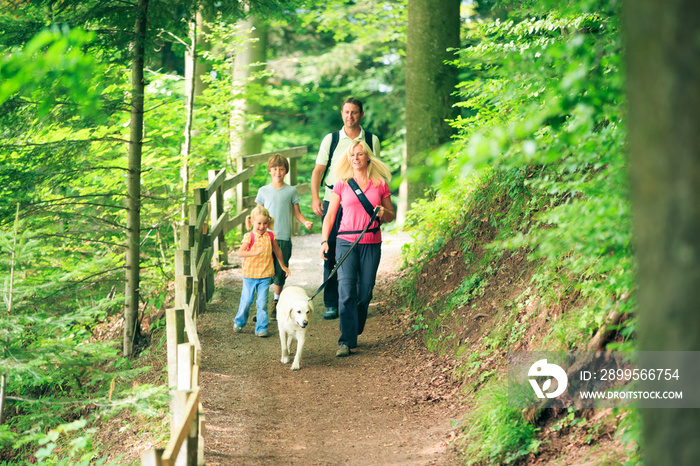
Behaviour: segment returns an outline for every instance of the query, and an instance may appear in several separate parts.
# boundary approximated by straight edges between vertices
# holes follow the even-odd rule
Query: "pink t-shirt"
[[[370,220],[370,215],[366,212],[358,198],[346,181],[342,180],[335,183],[333,192],[339,195],[341,199],[341,204],[343,211],[339,232],[348,231],[362,231]],[[376,185],[371,179],[364,191],[365,196],[374,207],[380,205],[382,200],[390,196],[390,192],[387,183],[382,180]],[[367,244],[382,243],[381,230],[374,233],[367,232],[360,241],[361,244]],[[339,234],[337,238],[352,242],[354,242],[359,235],[359,234]],[[376,221],[370,227],[370,229],[378,225]]]

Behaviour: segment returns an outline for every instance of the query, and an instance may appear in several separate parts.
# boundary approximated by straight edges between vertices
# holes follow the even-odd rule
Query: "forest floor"
[[[357,349],[348,358],[337,358],[338,320],[324,320],[322,294],[314,299],[315,312],[309,326],[300,371],[294,371],[280,361],[280,344],[275,320],[269,326],[270,338],[254,337],[252,318],[241,334],[233,333],[233,319],[237,310],[242,282],[238,258],[232,255],[233,266],[217,273],[217,294],[197,323],[201,342],[204,347],[200,382],[206,426],[205,439],[205,457],[207,465],[257,464],[362,465],[444,465],[457,463],[449,444],[456,434],[453,422],[464,413],[458,387],[449,378],[451,363],[445,358],[430,353],[407,332],[390,303],[397,276],[401,247],[409,238],[405,235],[387,235],[382,248],[382,259],[365,332],[360,336]],[[322,266],[319,250],[320,234],[295,237],[287,285],[302,286],[311,297],[321,282]]]

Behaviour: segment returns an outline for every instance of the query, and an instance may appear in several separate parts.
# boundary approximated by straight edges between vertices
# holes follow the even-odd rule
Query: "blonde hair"
[[[347,180],[353,177],[354,173],[353,169],[349,161],[349,157],[355,147],[361,145],[369,158],[367,170],[368,178],[377,184],[382,180],[386,182],[391,181],[391,171],[387,164],[378,159],[364,140],[354,140],[343,154],[343,156],[338,163],[335,174],[337,180]]]
[[[253,225],[252,223],[254,218],[258,216],[266,216],[269,220],[268,225],[268,229],[273,230],[274,228],[274,218],[270,214],[268,210],[264,206],[257,205],[246,218],[246,226],[249,230],[252,229]]]

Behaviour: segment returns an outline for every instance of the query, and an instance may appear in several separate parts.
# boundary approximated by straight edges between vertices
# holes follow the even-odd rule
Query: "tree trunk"
[[[699,351],[700,347],[700,213],[700,70],[700,4],[691,0],[670,0],[664,3],[653,0],[627,0],[624,5],[627,48],[630,167],[638,263],[639,333],[640,349],[644,351]],[[700,454],[700,417],[697,410],[685,409],[642,409],[645,464],[696,464]],[[672,368],[678,361],[668,361],[665,367]]]
[[[193,22],[190,23],[189,38],[189,42],[185,52],[185,108],[186,116],[183,143],[181,149],[181,156],[182,162],[181,171],[182,189],[184,201],[181,214],[183,224],[187,224],[187,217],[188,213],[187,204],[190,176],[190,162],[189,160],[191,148],[192,126],[194,110],[195,90],[195,82],[197,74],[197,30],[201,22],[201,16],[197,13]]]
[[[201,59],[202,53],[199,52],[210,50],[210,43],[204,39],[204,35],[208,30],[208,22],[212,21],[215,12],[208,2],[203,2],[200,6],[190,27],[189,40],[189,45],[185,52],[185,92],[186,102],[185,106],[186,116],[185,138],[181,150],[182,165],[181,170],[181,176],[183,187],[183,195],[187,198],[190,186],[191,169],[190,165],[191,139],[199,133],[194,124],[195,104],[196,97],[202,95],[208,84],[202,81],[201,76],[209,72],[211,67],[206,60]],[[183,208],[182,218],[186,220],[187,212]]]
[[[139,305],[140,249],[140,208],[142,143],[144,128],[144,92],[145,88],[144,77],[145,40],[147,25],[148,0],[138,0],[134,39],[132,46],[132,82],[130,136],[127,183],[127,234],[126,275],[123,349],[125,357],[132,355],[136,336]]]
[[[423,165],[428,152],[450,141],[453,130],[445,120],[456,116],[454,105],[455,101],[453,94],[458,83],[458,71],[455,66],[447,65],[443,61],[455,59],[454,53],[446,49],[460,47],[460,0],[408,0],[408,17],[406,71],[406,150],[404,172]],[[405,211],[417,199],[423,197],[425,191],[430,185],[430,180],[422,176],[417,178],[410,178],[403,187],[400,197],[405,198],[397,222],[403,223]]]
[[[257,17],[251,16],[240,24],[244,34],[253,41],[244,44],[241,51],[236,54],[232,72],[232,82],[233,102],[229,129],[230,139],[229,166],[240,172],[243,168],[242,156],[262,152],[262,131],[256,128],[255,116],[261,114],[261,106],[256,102],[246,98],[246,90],[251,82],[251,77],[257,72],[264,69],[267,58],[267,25]],[[238,214],[243,211],[243,199],[250,193],[247,180],[238,185],[236,194]],[[241,226],[241,233],[245,234],[245,225]],[[251,83],[261,83],[254,79]],[[256,67],[255,63],[263,64]]]
[[[241,30],[251,41],[245,44],[240,52],[236,53],[233,70],[234,102],[231,116],[230,155],[233,167],[235,164],[234,160],[241,155],[248,155],[259,153],[262,149],[262,133],[254,118],[261,113],[262,107],[258,102],[250,99],[245,95],[249,84],[262,84],[261,79],[252,79],[256,73],[264,70],[267,59],[267,26],[260,18],[252,16],[245,20],[240,22]]]

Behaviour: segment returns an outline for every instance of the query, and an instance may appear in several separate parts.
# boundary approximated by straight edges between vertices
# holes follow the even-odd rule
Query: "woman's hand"
[[[383,222],[384,218],[383,219],[385,211],[384,207],[380,205],[379,208],[379,212],[378,210],[377,218],[381,221],[379,222]]]
[[[327,251],[328,253],[329,247],[327,241],[323,241],[321,245],[321,256],[323,260],[328,260],[328,258],[326,256]]]
[[[381,223],[387,223],[393,220],[393,211],[389,210],[385,207],[383,205],[379,205],[379,210],[377,215],[378,221],[379,219]]]
[[[389,197],[384,198],[379,206],[379,211],[377,217],[381,223],[387,223],[392,222],[395,218],[395,213],[393,210],[393,206]]]

